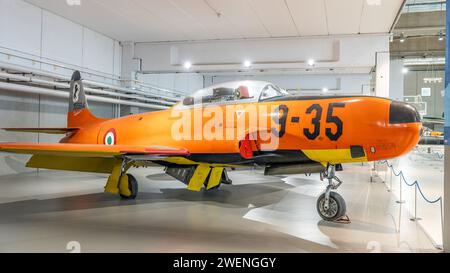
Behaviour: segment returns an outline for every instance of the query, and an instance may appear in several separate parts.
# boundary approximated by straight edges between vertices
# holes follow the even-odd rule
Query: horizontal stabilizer
[[[54,134],[64,134],[77,131],[79,129],[77,128],[3,128],[3,130],[12,132],[16,132],[35,133]]]

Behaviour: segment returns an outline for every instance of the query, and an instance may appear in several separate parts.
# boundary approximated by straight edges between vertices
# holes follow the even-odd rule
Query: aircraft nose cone
[[[412,123],[416,123],[421,122],[420,114],[418,112],[414,107],[404,102],[392,101],[390,105],[389,114],[389,123],[392,124]]]
[[[420,134],[422,126],[420,114],[418,112],[413,106],[403,102],[391,101],[389,109],[389,122],[390,126],[389,139],[393,140],[397,148],[394,157],[400,156],[409,152],[416,146],[420,139]]]

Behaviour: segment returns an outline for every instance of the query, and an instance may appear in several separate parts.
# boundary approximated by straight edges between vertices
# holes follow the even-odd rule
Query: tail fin
[[[81,75],[79,71],[75,71],[72,76],[70,86],[69,109],[67,117],[67,127],[73,128],[77,128],[84,127],[93,123],[96,123],[104,121],[104,119],[100,119],[94,116],[89,110],[87,101],[82,81]]]
[[[88,108],[87,102],[81,77],[81,75],[79,71],[75,71],[72,76],[70,86],[69,108],[69,112],[78,111],[83,109]]]

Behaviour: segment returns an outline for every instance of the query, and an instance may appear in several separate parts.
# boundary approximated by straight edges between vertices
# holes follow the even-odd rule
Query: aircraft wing
[[[0,151],[12,153],[37,155],[58,156],[81,157],[114,157],[124,155],[137,155],[148,156],[152,155],[159,156],[186,156],[190,154],[186,149],[161,146],[150,146],[150,147],[126,145],[116,145],[86,144],[53,143],[0,143]]]
[[[80,128],[3,128],[3,130],[13,132],[35,133],[55,134],[64,134],[77,131]]]

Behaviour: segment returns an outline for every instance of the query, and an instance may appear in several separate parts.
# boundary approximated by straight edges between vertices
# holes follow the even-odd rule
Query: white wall
[[[19,93],[6,90],[0,90],[0,128],[19,127],[29,127],[33,128],[44,127],[66,127],[66,118],[68,107],[68,101],[65,99],[36,95]],[[0,175],[4,175],[22,172],[29,172],[34,170],[23,167],[30,156],[18,155],[14,154],[0,153]],[[7,132],[0,129],[0,142],[39,142],[58,142],[62,135],[54,135]],[[111,104],[92,102],[88,104],[95,115],[108,118],[113,117],[113,109]]]
[[[160,87],[182,92],[185,94],[190,94],[199,89],[203,88],[204,80],[203,75],[196,73],[178,73],[156,74],[141,74],[137,74],[137,78],[139,81]]]
[[[372,85],[370,72],[378,63],[378,90],[384,90],[383,96],[389,93],[389,63],[381,63],[379,57],[377,62],[377,56],[385,56],[389,49],[389,35],[358,35],[273,39],[228,40],[216,41],[152,43],[135,43],[132,56],[142,60],[142,71],[149,74],[162,73],[183,73],[187,72],[183,65],[186,60],[192,63],[191,72],[197,72],[204,75],[204,86],[219,82],[251,78],[273,82],[286,89],[299,89],[306,92],[313,93],[321,90],[324,86],[330,90],[330,94],[369,94]],[[165,80],[153,79],[152,82],[157,85],[175,86],[175,83],[165,83]],[[251,68],[243,68],[243,60],[250,60],[252,64]],[[315,60],[314,68],[309,66],[307,61],[311,58]]]
[[[358,94],[370,95],[369,89],[365,87],[370,86],[370,74],[348,74],[344,75],[340,74],[311,75],[299,74],[275,75],[219,75],[215,76],[205,75],[204,76],[198,73],[180,73],[158,74],[141,74],[137,73],[137,79],[146,83],[169,89],[180,91],[186,94],[190,94],[201,88],[215,84],[229,81],[248,80],[258,80],[271,82],[285,89],[298,91],[299,94],[313,94],[320,93],[324,87],[329,89],[329,94]]]
[[[270,82],[290,91],[299,91],[295,94],[315,94],[320,93],[325,86],[329,90],[328,94],[361,94],[370,95],[364,90],[364,86],[370,84],[370,74],[359,74],[337,75],[332,74],[320,75],[312,75],[299,74],[295,75],[268,75],[246,76],[221,76],[205,77],[205,86],[228,81],[243,80],[261,80]]]
[[[215,76],[207,75],[202,75],[198,73],[179,73],[157,74],[141,74],[137,73],[137,79],[146,83],[169,89],[180,91],[186,94],[191,94],[197,90],[214,84],[231,81],[246,80],[256,80],[267,81],[275,84],[296,94],[314,94],[321,93],[324,87],[328,88],[328,94],[338,94],[370,95],[370,90],[366,87],[370,85],[371,74],[333,74],[313,75],[297,74],[275,75],[219,75]]]
[[[390,56],[389,52],[377,52],[376,57],[376,72],[375,77],[376,75],[375,88],[375,94],[376,96],[389,98],[390,70]]]
[[[403,101],[404,91],[404,75],[402,71],[403,65],[403,60],[399,59],[395,59],[397,60],[391,60],[390,65],[390,79],[389,90],[390,88],[389,94],[390,98],[394,100]]]
[[[75,69],[80,69],[98,76],[94,76],[84,72],[82,77],[102,81],[109,81],[103,77],[120,75],[122,50],[119,42],[32,5],[20,0],[0,0],[0,62],[5,62],[27,66],[37,69],[41,69],[68,76],[72,73],[71,69],[64,69],[51,64],[59,64]],[[65,127],[68,107],[68,100],[31,94],[22,94],[6,90],[0,90],[0,128],[13,127]],[[29,171],[34,171],[23,167],[29,156],[0,153],[0,175]],[[38,134],[13,133],[0,130],[0,142],[14,141],[51,142],[57,142],[61,136]],[[96,115],[107,118],[113,117],[113,104],[89,102],[90,108]],[[41,60],[50,64],[41,64],[30,59]]]
[[[192,42],[174,43],[137,43],[135,47],[135,57],[142,59],[142,69],[147,72],[184,72],[183,63],[188,60],[193,64],[192,71],[209,72],[237,70],[243,69],[242,62],[247,59],[253,62],[252,69],[300,69],[309,68],[307,62],[310,57],[316,60],[315,69],[327,68],[346,69],[350,72],[362,70],[368,72],[376,63],[376,52],[389,52],[389,35],[353,35],[352,36],[272,39],[262,39]]]
[[[21,0],[0,0],[0,61],[29,66],[65,75],[72,72],[52,64],[68,66],[74,69],[79,69],[103,76],[120,76],[122,49],[119,42],[87,28]],[[50,63],[49,65],[43,65],[23,58],[32,58]],[[95,77],[91,75],[85,75],[85,78],[93,77],[97,80],[106,80],[101,77]],[[22,59],[13,55],[20,55]]]
[[[0,0],[0,46],[39,56],[41,53],[41,34],[42,10],[22,1],[10,0]]]

